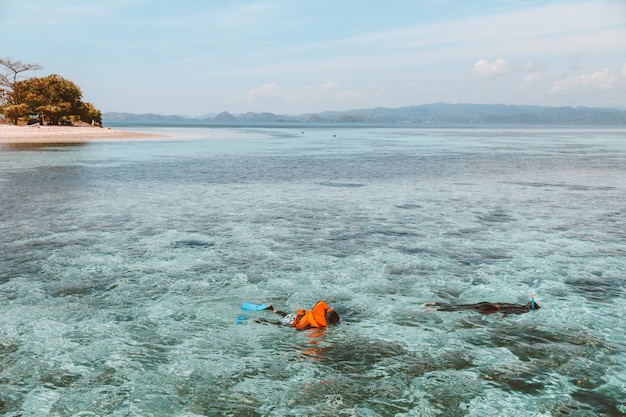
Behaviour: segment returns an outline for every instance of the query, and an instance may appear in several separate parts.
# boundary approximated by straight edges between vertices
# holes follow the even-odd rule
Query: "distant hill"
[[[150,124],[159,124],[182,123],[195,120],[195,118],[173,115],[162,115],[149,113],[139,114],[114,112],[103,113],[103,121],[105,124],[110,123],[120,123],[141,124],[145,123]]]
[[[219,126],[258,125],[390,125],[539,125],[626,125],[626,109],[620,109],[577,107],[560,107],[504,105],[456,104],[437,103],[433,104],[391,108],[379,108],[342,111],[329,111],[313,114],[291,115],[278,115],[266,112],[262,113],[249,112],[244,114],[234,115],[225,111],[216,115],[209,114],[201,117],[189,117],[172,115],[117,113],[103,113],[103,120],[106,125],[137,125],[148,126],[171,125],[215,125]]]

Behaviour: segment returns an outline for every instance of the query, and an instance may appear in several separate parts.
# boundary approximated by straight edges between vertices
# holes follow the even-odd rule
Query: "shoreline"
[[[164,135],[118,130],[107,128],[88,126],[17,126],[4,124],[0,124],[0,144],[25,144],[48,143],[77,143],[114,140],[154,140],[168,138],[168,136]]]

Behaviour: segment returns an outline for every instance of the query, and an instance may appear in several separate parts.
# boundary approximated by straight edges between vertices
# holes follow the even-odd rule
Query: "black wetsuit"
[[[532,310],[532,304],[530,301],[528,304],[524,305],[509,303],[500,303],[480,302],[482,303],[451,305],[453,304],[434,303],[433,306],[437,307],[438,311],[450,312],[459,311],[476,311],[483,315],[496,313],[511,314],[522,314]],[[535,310],[541,307],[535,302],[534,306]]]

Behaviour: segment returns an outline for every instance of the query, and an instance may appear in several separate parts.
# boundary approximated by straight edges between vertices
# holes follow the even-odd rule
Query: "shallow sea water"
[[[247,129],[167,128],[142,130],[171,135],[168,140],[33,146],[0,146],[0,414],[10,416],[613,416],[626,415],[626,299],[626,129],[571,129],[283,128]],[[270,312],[241,312],[242,301],[271,303],[284,311],[310,307],[323,298],[342,316],[341,324],[324,332],[300,331],[255,323],[254,318],[274,318]],[[434,312],[420,306],[427,301],[458,303],[486,301],[526,303],[533,292],[542,309],[518,316]]]

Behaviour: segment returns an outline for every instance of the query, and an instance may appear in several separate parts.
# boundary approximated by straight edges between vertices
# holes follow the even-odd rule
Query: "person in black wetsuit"
[[[460,304],[456,305],[443,303],[429,302],[422,305],[422,307],[436,307],[437,311],[451,312],[460,311],[475,311],[485,315],[496,313],[511,314],[521,314],[541,308],[536,302],[532,301],[525,305],[509,303],[497,303],[483,302],[471,304]]]

